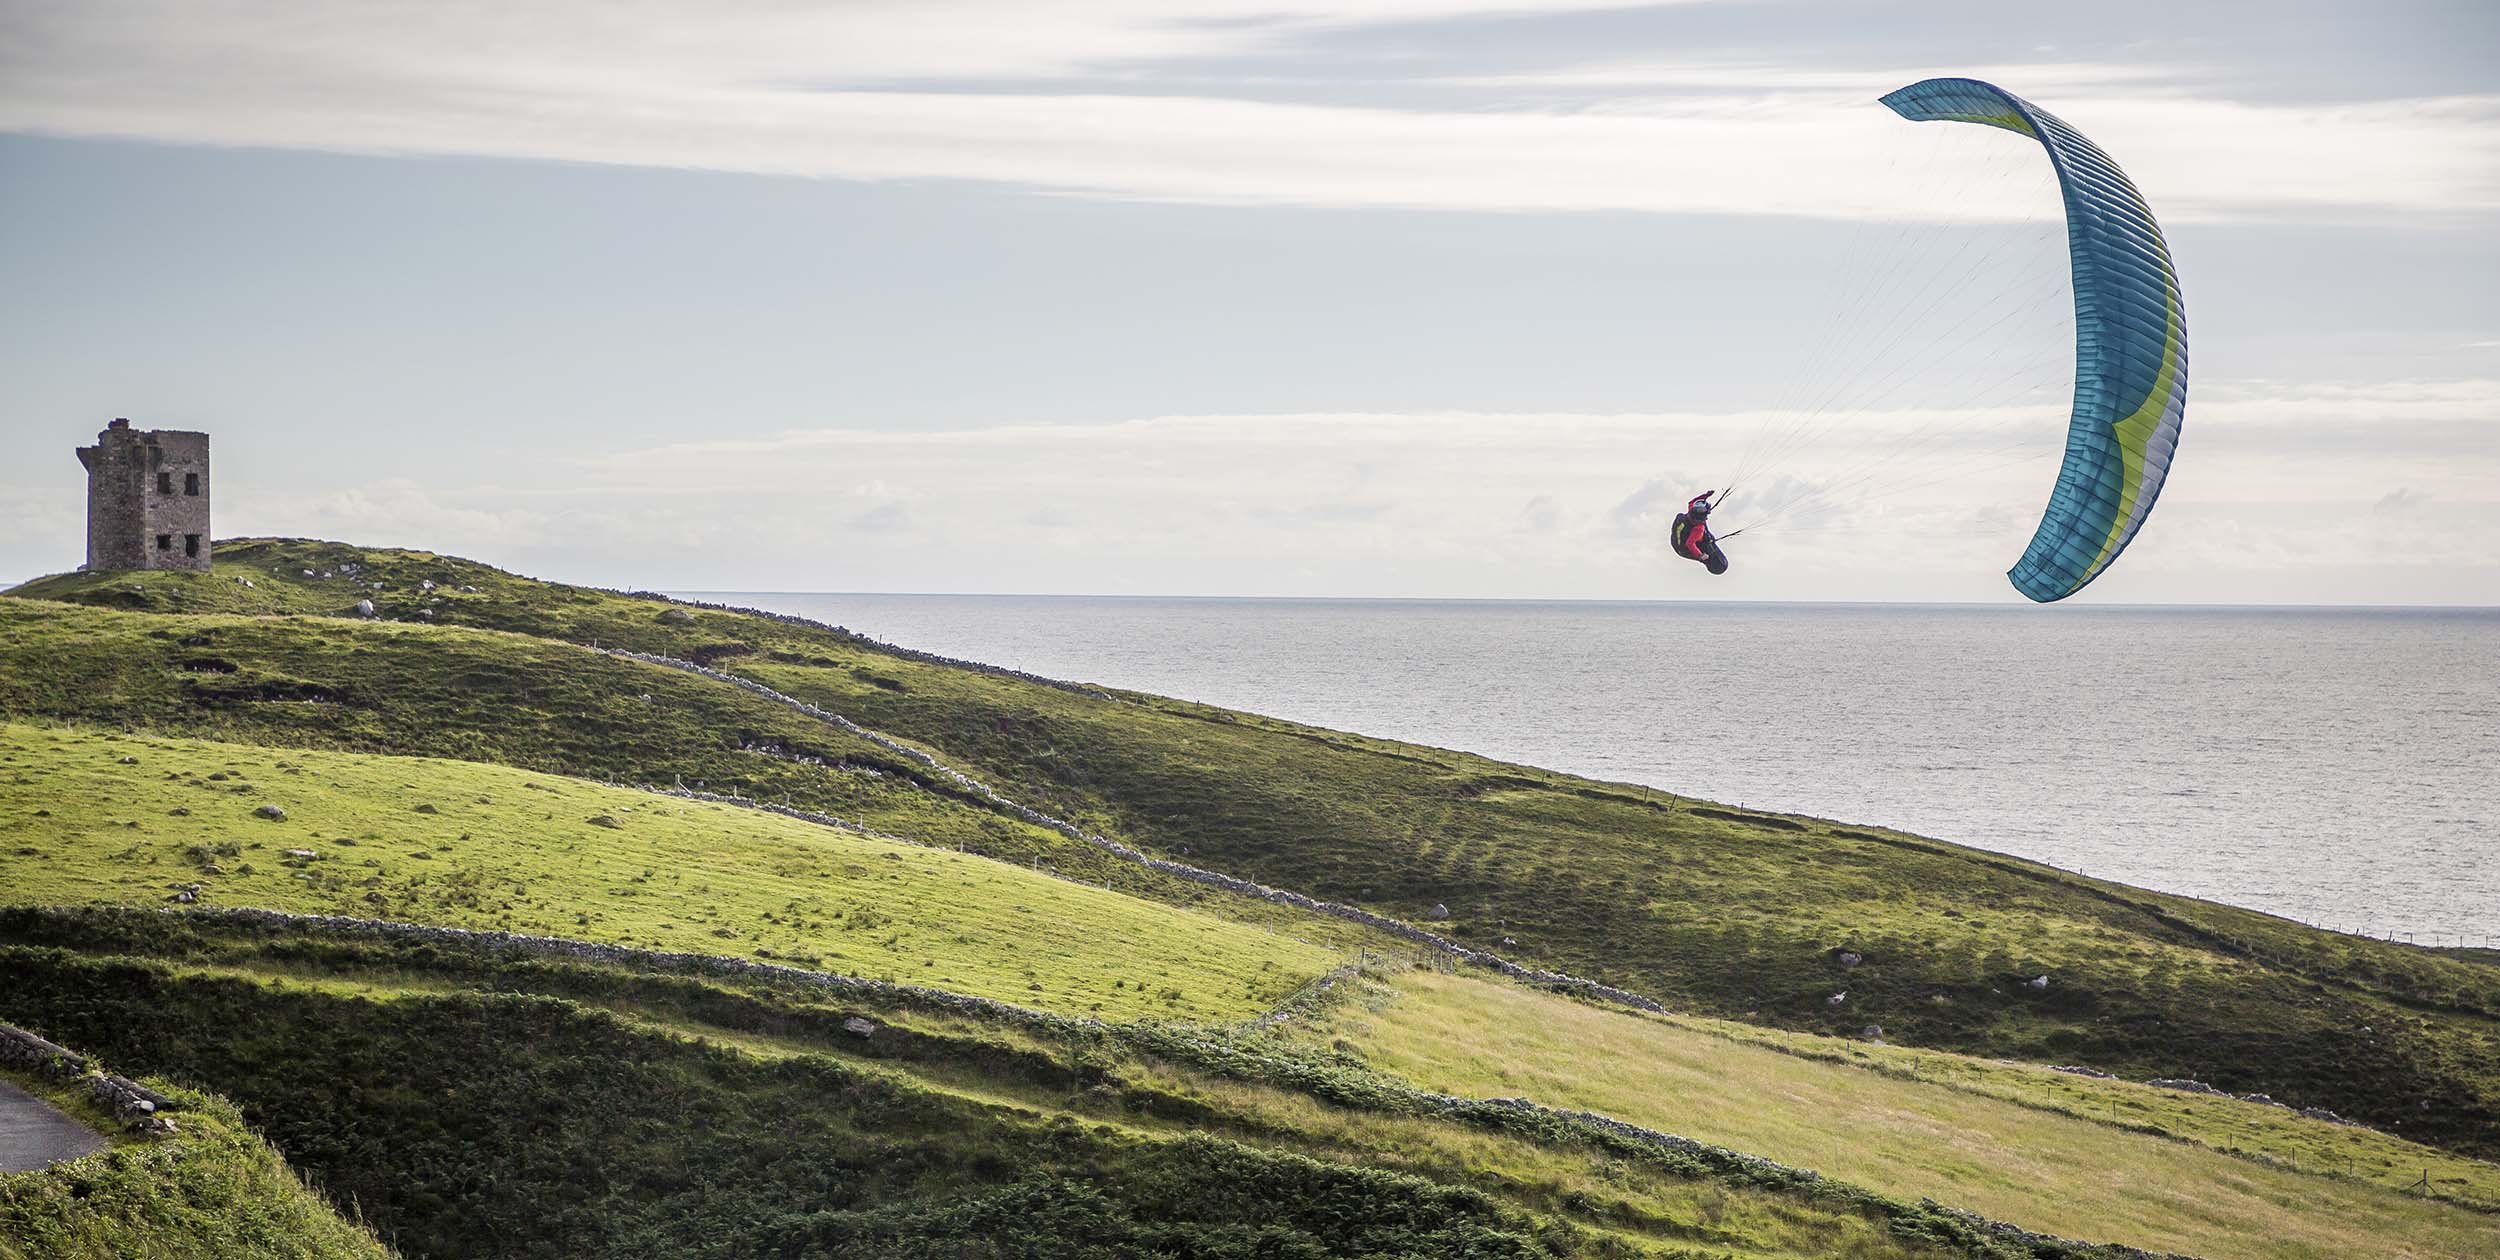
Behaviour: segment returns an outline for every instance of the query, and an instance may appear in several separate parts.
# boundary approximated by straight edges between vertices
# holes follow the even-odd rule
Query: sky
[[[2066,118],[2126,166],[2163,223],[2182,278],[2193,367],[2182,445],[2161,503],[2124,558],[2074,603],[2500,603],[2500,7],[2480,0],[2100,3],[1504,0],[933,0],[792,2],[0,0],[0,582],[74,568],[83,557],[82,478],[71,452],[112,418],[213,434],[218,534],[316,536],[461,554],[543,577],[653,589],[1534,598],[2020,601],[2005,582],[2054,481],[2074,363],[2058,204],[2038,147],[1987,128],[1902,122],[1873,98],[1932,74],[1985,77]],[[1665,523],[1686,495],[1730,482],[1731,573],[1716,579],[1664,552]]]

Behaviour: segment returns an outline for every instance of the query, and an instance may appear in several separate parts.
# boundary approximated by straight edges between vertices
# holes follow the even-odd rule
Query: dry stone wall
[[[89,1092],[98,1104],[132,1130],[152,1135],[174,1133],[176,1124],[163,1113],[173,1108],[172,1100],[130,1079],[100,1071],[90,1059],[16,1026],[0,1024],[0,1065],[63,1082],[83,1078]]]

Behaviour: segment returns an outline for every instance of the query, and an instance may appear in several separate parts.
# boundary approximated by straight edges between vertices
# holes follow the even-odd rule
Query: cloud
[[[875,534],[892,533],[908,527],[911,522],[910,511],[904,503],[889,502],[859,513],[850,519],[850,528],[860,532]]]
[[[1519,518],[1521,529],[1534,533],[1549,533],[1557,527],[1561,520],[1559,506],[1553,495],[1539,494],[1532,497],[1522,506]]]
[[[1728,90],[1753,95],[1812,92],[1860,103],[1919,79],[1948,74],[2016,86],[2022,94],[2044,98],[2087,92],[2115,85],[2156,88],[2205,73],[2199,67],[2142,63],[2037,62],[1975,66],[1821,67],[1725,60],[1675,60],[1667,61],[1601,61],[1522,72],[1447,77],[1435,81],[1454,85],[1516,88]]]
[[[822,537],[780,537],[773,522],[812,512],[824,485],[865,478],[915,507],[908,545],[892,534],[859,551],[886,552],[913,590],[949,574],[956,588],[1290,594],[1626,595],[1660,593],[1659,536],[1684,499],[1739,463],[1766,413],[1432,413],[1169,416],[1103,423],[908,433],[818,429],[673,445],[584,461],[572,489],[655,503],[676,482],[710,488],[673,511],[744,516],[723,552],[809,573],[828,563]],[[2128,567],[2169,574],[2174,598],[2197,598],[2197,583],[2234,566],[2300,581],[2303,563],[2342,553],[2317,525],[2370,507],[2355,485],[2407,484],[2408,546],[2366,563],[2403,567],[2500,551],[2500,451],[2486,438],[2425,465],[2426,440],[2444,442],[2474,415],[2485,434],[2500,414],[2500,381],[2404,381],[2381,384],[2218,381],[2197,408],[2155,526]],[[1856,414],[1739,489],[1722,515],[1756,563],[1711,594],[1732,597],[1899,597],[1907,591],[1980,599],[2036,523],[2062,448],[2063,412],[2038,406]],[[870,581],[820,575],[813,584],[839,589]]]
[[[565,514],[540,507],[511,505],[484,508],[463,506],[412,480],[390,479],[309,494],[270,494],[247,483],[235,485],[220,498],[230,503],[250,506],[220,516],[220,533],[231,535],[264,533],[253,525],[257,517],[287,520],[286,531],[318,537],[366,539],[386,532],[396,545],[421,545],[412,540],[432,536],[460,539],[473,545],[491,546],[541,537]]]
[[[1606,515],[1607,522],[1617,533],[1644,536],[1655,534],[1665,529],[1676,509],[1690,497],[1661,479],[1653,479],[1643,483],[1608,509]]]
[[[1664,525],[1685,499],[1740,464],[1767,413],[1426,412],[1192,415],[931,432],[807,429],[584,456],[539,484],[376,482],[300,494],[231,472],[221,494],[220,534],[305,534],[474,555],[525,570],[624,584],[741,589],[875,589],[1133,593],[1780,598],[2001,598],[2001,573],[2038,519],[2055,468],[2061,420],[2035,407],[1860,413],[1739,487],[1718,521],[1739,563],[1729,576],[1697,589],[1662,556]],[[2214,380],[2191,410],[2186,442],[2153,522],[2095,598],[2194,601],[2229,597],[2500,602],[2489,557],[2500,552],[2500,379],[2312,383]],[[50,481],[0,493],[0,543],[53,569],[76,563],[77,496]],[[2402,524],[2401,535],[2330,527],[2359,514]],[[2009,464],[2004,433],[2022,433],[2025,461]]]
[[[0,29],[0,128],[36,133],[395,154],[459,154],[859,180],[971,180],[1102,197],[1217,204],[2017,219],[2030,211],[2023,187],[1946,199],[1893,161],[1908,130],[1863,98],[1871,73],[1686,66],[1577,71],[1642,94],[1557,105],[1487,99],[1435,111],[1135,91],[1194,59],[1262,50],[1316,28],[1547,7],[1523,3],[1414,0],[1346,15],[1317,5],[1094,3],[1037,12],[1010,4],[617,6],[593,2],[224,6],[107,0],[17,9]],[[2115,67],[2086,64],[2041,70],[2059,109],[2121,157],[2169,219],[2306,216],[2367,218],[2390,211],[2486,212],[2500,207],[2500,98],[2473,96],[2335,104],[2250,104],[2136,82]],[[1939,127],[1973,166],[2017,137]]]
[[[2401,487],[2379,498],[2373,506],[2373,511],[2383,515],[2408,515],[2424,507],[2431,497],[2408,488]]]

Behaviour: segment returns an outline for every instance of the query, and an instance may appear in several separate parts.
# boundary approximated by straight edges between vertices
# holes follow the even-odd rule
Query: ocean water
[[[920,649],[1759,807],[1879,824],[2337,928],[2435,943],[2500,944],[2500,610],[2130,608],[1223,599],[711,593],[699,597],[796,613]]]

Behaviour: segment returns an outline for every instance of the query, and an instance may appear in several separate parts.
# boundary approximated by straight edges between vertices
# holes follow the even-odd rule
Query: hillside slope
[[[158,1079],[140,1082],[172,1103],[173,1131],[157,1138],[122,1135],[101,1151],[38,1170],[0,1174],[0,1260],[388,1260],[393,1253],[362,1227],[341,1217],[244,1123],[230,1102]],[[38,1073],[0,1068],[0,1076],[109,1132],[120,1134],[124,1126],[97,1105],[88,1090]]]
[[[1837,1035],[1880,1023],[1889,1040],[2149,1076],[2187,1077],[2349,1114],[2415,1138],[2489,1156],[2500,1141],[2500,972],[2411,947],[2338,936],[2266,916],[2128,887],[1894,832],[1732,810],[1454,753],[1329,732],[1173,700],[1066,686],[934,660],[824,627],[542,583],[441,556],[276,540],[221,543],[217,574],[72,575],[30,584],[16,594],[128,610],[118,616],[26,600],[0,615],[0,711],[307,742],[500,759],[581,773],[651,776],[675,765],[722,767],[722,750],[638,749],[630,757],[567,745],[561,721],[496,731],[489,714],[553,666],[524,645],[554,639],[695,659],[751,678],[938,753],[1026,802],[1142,848],[1413,920],[1446,905],[1442,931],[1470,944],[1636,989],[1688,1010]],[[475,653],[465,681],[412,698],[405,714],[380,700],[368,663],[396,650],[399,668],[427,674],[419,658]],[[172,615],[222,612],[340,614],[366,598],[398,626]],[[26,685],[46,663],[106,637],[118,642],[76,658],[95,688]],[[182,639],[202,635],[235,670],[221,681],[178,674]],[[1118,886],[1131,875],[1031,836],[1048,858]],[[584,712],[610,712],[640,675],[581,686]],[[388,727],[459,723],[463,733],[434,749]],[[290,679],[332,689],[332,703],[288,706]],[[474,640],[447,625],[528,637]],[[1182,900],[1204,891],[1137,888]]]
[[[1475,758],[932,659],[821,627],[533,582],[443,557],[269,541],[230,547],[258,568],[51,579],[0,611],[0,1014],[231,1097],[305,1169],[414,1256],[843,1255],[2118,1257],[2072,1237],[2211,1254],[2477,1256],[2500,1230],[2500,1171],[2464,1157],[2266,1107],[1765,1025],[1856,1031],[1907,977],[1968,970],[1971,988],[1908,988],[1928,1026],[2039,1047],[2127,1012],[2158,1038],[2243,1017],[2252,1044],[2324,1002],[2384,1018],[2391,1044],[2459,1056],[2453,1080],[2488,1086],[2472,1055],[2492,972],[1879,831],[1737,811]],[[952,766],[1121,841],[1420,918],[1419,895],[1447,896],[1461,939],[1634,982],[1708,1010],[1713,992],[1745,993],[1757,1023],[1646,1015],[1402,960],[1450,961],[1408,933],[1148,867],[953,773]],[[1493,901],[1594,885],[1582,924],[1553,911],[1489,925],[1436,863],[1465,840]],[[1765,924],[1784,915],[1834,934],[1799,966]],[[2314,1075],[2325,1089],[2368,1093],[2360,1058]],[[1776,999],[1845,989],[1845,1005],[1798,1014]],[[2046,991],[2019,982],[2043,958],[2057,969]],[[331,615],[372,597],[382,618]]]
[[[1277,1043],[1161,1024],[1101,1025],[964,1008],[892,987],[802,985],[770,974],[520,955],[500,946],[341,925],[198,913],[0,911],[0,1010],[171,1076],[210,1082],[232,1095],[301,1163],[413,1256],[1133,1257],[1251,1260],[1381,1257],[1860,1257],[1864,1260],[2116,1260],[2116,1252],[2003,1233],[1944,1210],[1726,1158],[1709,1159],[1493,1104],[1456,1104]]]
[[[1931,1198],[2061,1235],[2103,1237],[2220,1260],[2323,1260],[2365,1254],[2392,1258],[2472,1256],[2500,1241],[2500,1167],[2258,1103],[1914,1050],[1759,1031],[1745,1026],[1598,1007],[1474,976],[1423,971],[1389,975],[1368,983],[1300,1030],[1303,1039],[1357,1053],[1370,1065],[1431,1089],[1468,1094],[1504,1093],[1605,1114],[1763,1155],[1904,1198]]]
[[[234,905],[579,938],[648,948],[739,955],[957,991],[1070,1014],[1226,1022],[1254,1016],[1338,963],[1331,951],[1244,925],[926,845],[866,836],[767,813],[477,764],[0,724],[0,768],[11,788],[0,802],[0,879],[12,904]]]

